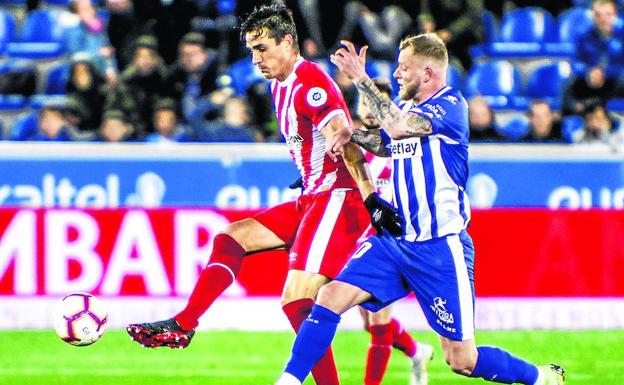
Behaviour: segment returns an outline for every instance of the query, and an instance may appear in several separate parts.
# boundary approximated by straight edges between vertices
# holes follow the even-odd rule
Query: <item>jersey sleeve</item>
[[[299,108],[297,110],[309,119],[317,130],[321,130],[334,116],[345,115],[350,122],[350,120],[344,99],[338,87],[329,76],[318,70],[311,70],[298,93],[297,98]]]
[[[468,113],[467,104],[464,98],[460,95],[454,95],[448,92],[446,95],[432,99],[420,105],[411,107],[408,112],[417,114],[428,119],[432,125],[432,133],[442,135],[462,143],[468,136]]]

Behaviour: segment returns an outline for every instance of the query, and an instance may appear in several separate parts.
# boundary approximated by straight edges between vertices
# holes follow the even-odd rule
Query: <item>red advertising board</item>
[[[212,209],[169,208],[152,210],[130,209],[90,210],[44,209],[0,209],[0,295],[56,295],[74,291],[86,291],[101,295],[166,296],[186,296],[191,290],[199,272],[206,262],[211,250],[212,238],[229,223],[254,213]],[[476,290],[478,296],[535,297],[624,296],[624,248],[620,239],[624,231],[624,211],[606,210],[577,211],[529,209],[496,209],[475,212],[469,231],[475,241],[476,253]],[[249,296],[279,295],[287,270],[287,256],[283,250],[248,255],[237,281]]]

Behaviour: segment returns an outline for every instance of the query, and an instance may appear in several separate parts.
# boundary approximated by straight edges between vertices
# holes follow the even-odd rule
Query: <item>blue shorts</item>
[[[440,335],[455,341],[474,339],[474,249],[472,240],[465,230],[460,233],[420,242],[411,242],[395,238],[386,233],[368,238],[353,255],[343,270],[336,279],[361,288],[372,295],[372,299],[362,304],[367,310],[378,311],[413,291],[431,327]]]

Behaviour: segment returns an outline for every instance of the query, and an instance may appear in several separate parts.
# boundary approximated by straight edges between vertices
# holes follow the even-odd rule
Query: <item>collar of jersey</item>
[[[297,77],[296,72],[296,71],[300,65],[304,62],[303,58],[296,60],[292,71],[286,79],[282,82],[278,81],[279,86],[287,86],[292,84]]]

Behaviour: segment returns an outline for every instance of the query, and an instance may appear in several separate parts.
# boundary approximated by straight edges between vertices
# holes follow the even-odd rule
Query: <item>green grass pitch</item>
[[[110,330],[95,345],[84,347],[73,347],[59,340],[52,330],[37,331],[0,331],[0,384],[23,385],[127,385],[134,384],[157,385],[173,384],[230,385],[270,385],[277,378],[289,354],[293,338],[292,332],[200,331],[186,350],[156,349],[144,349],[132,342],[123,330]],[[497,345],[536,363],[557,362],[568,370],[568,385],[624,385],[624,330],[606,331],[521,331],[479,332],[478,344]],[[362,384],[366,351],[369,339],[365,332],[338,332],[334,346],[342,385]],[[436,345],[436,353],[430,367],[430,385],[486,384],[483,380],[466,378],[453,374],[444,363],[436,336],[431,332],[414,332],[414,338]],[[409,363],[400,351],[394,350],[383,384],[409,384]],[[309,379],[305,385],[314,383]]]

